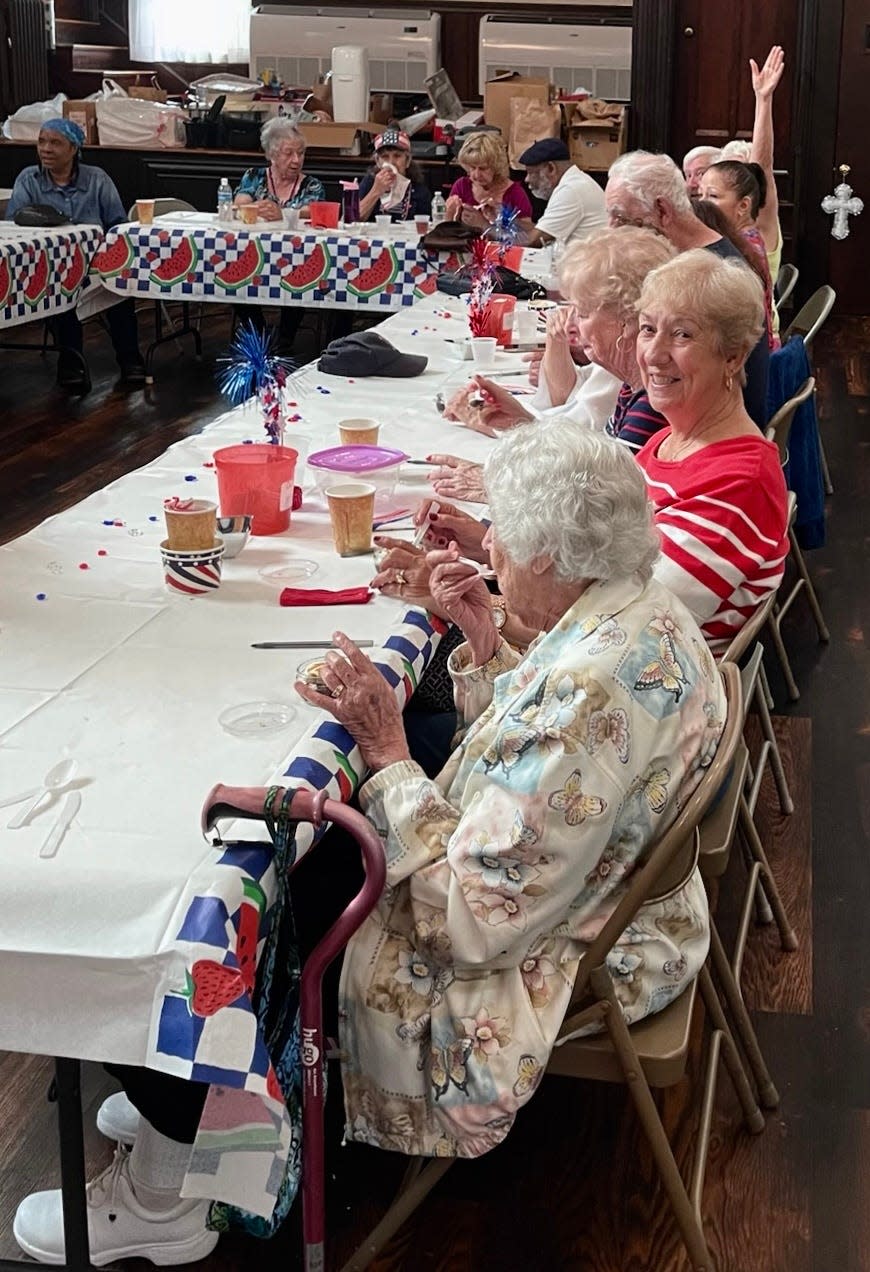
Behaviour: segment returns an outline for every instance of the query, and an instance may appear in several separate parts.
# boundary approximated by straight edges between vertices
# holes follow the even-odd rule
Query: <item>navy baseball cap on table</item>
[[[558,138],[546,138],[537,141],[520,155],[519,162],[524,166],[534,166],[545,163],[566,161],[570,159],[570,153],[566,144]]]
[[[370,376],[382,376],[394,378],[410,378],[422,373],[428,362],[428,357],[403,353],[375,331],[370,330],[354,333],[331,342],[321,354],[317,369],[325,374],[359,377]]]

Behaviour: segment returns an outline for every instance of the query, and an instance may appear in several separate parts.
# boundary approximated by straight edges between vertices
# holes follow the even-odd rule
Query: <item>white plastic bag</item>
[[[28,104],[19,108],[4,123],[2,129],[3,135],[12,141],[36,141],[42,124],[49,119],[61,117],[63,113],[63,102],[68,99],[61,91],[53,100]]]
[[[186,141],[185,123],[186,115],[178,106],[127,97],[111,97],[106,100],[97,100],[96,111],[100,144],[112,146],[159,147],[171,148],[184,146]]]

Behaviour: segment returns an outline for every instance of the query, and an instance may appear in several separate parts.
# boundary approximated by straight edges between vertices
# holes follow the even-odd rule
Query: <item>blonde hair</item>
[[[624,227],[601,230],[569,247],[562,259],[559,271],[560,288],[563,294],[587,312],[610,308],[621,318],[634,318],[642,286],[647,274],[673,258],[676,250],[666,238],[647,228]]]
[[[697,248],[683,253],[651,272],[643,284],[637,308],[642,312],[654,306],[661,306],[694,319],[701,328],[713,332],[717,349],[723,359],[739,357],[743,362],[761,337],[765,322],[764,290],[758,275],[740,259],[724,259],[704,248]],[[741,383],[745,383],[745,374],[741,369]]]
[[[462,145],[457,157],[458,163],[464,168],[477,164],[491,169],[496,179],[509,180],[509,165],[506,145],[499,135],[489,132],[477,132],[469,135]]]

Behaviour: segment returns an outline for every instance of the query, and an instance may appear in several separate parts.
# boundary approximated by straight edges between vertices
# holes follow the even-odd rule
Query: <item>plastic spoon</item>
[[[70,757],[55,764],[45,775],[42,786],[37,793],[35,798],[8,823],[8,829],[17,829],[24,825],[46,793],[54,793],[64,788],[73,777],[77,767],[77,761]]]

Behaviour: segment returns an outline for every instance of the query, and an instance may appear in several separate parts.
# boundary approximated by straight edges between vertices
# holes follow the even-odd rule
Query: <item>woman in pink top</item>
[[[662,555],[654,573],[689,607],[715,654],[721,654],[761,602],[780,585],[787,553],[787,492],[776,447],[765,439],[743,407],[744,362],[762,332],[764,316],[762,288],[757,276],[740,264],[698,249],[680,255],[647,275],[640,298],[637,360],[651,406],[666,417],[669,427],[656,434],[639,453],[662,540]]]
[[[497,134],[489,132],[472,133],[464,142],[457,157],[467,175],[457,180],[452,187],[447,201],[446,214],[448,220],[460,220],[467,225],[483,229],[494,220],[502,204],[519,211],[519,224],[527,230],[532,228],[532,207],[524,186],[510,178],[508,157],[505,144]]]

